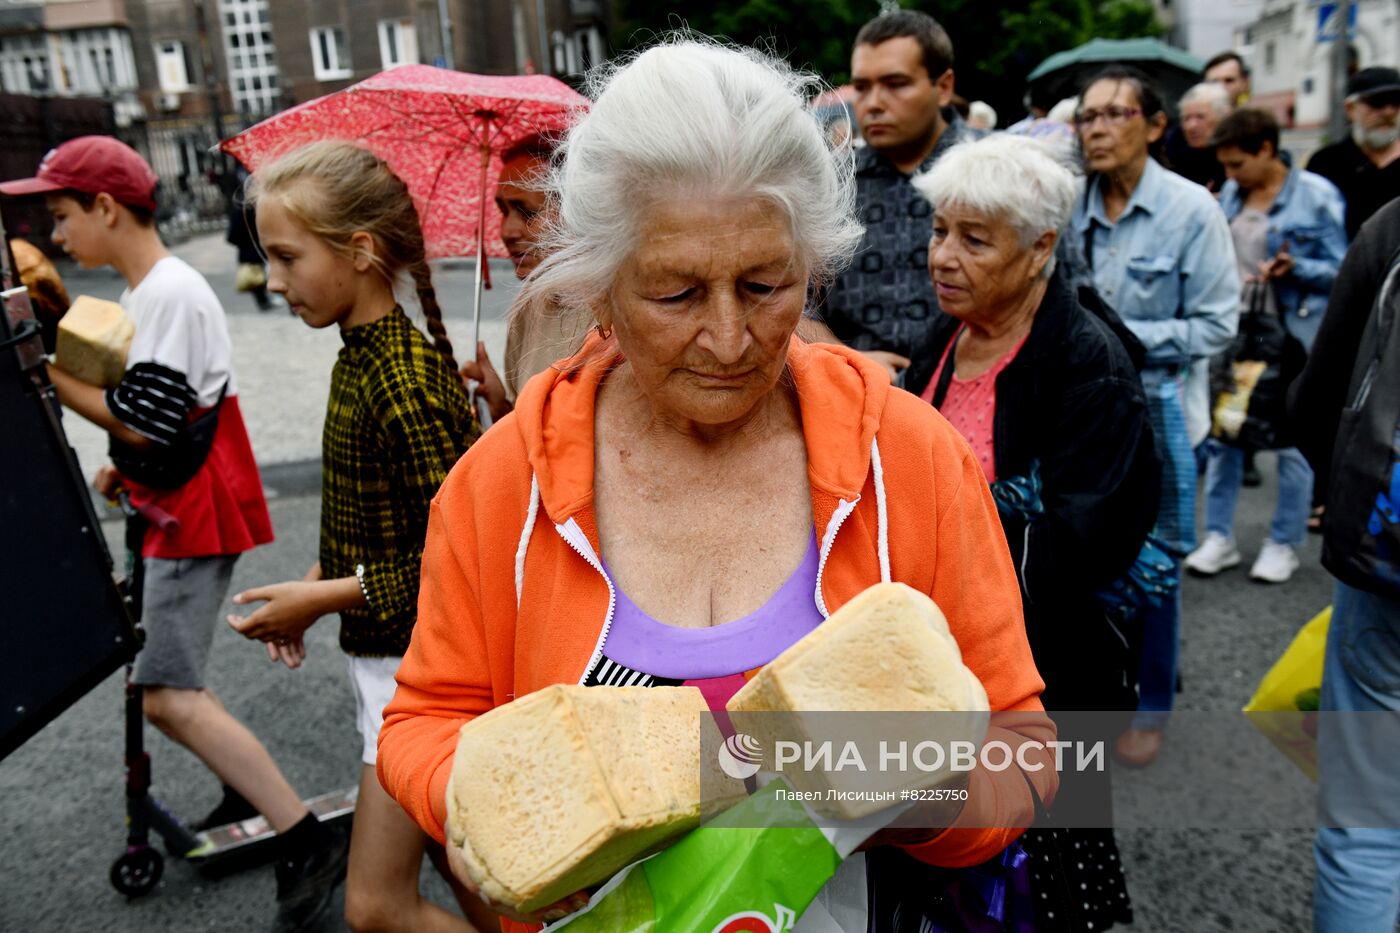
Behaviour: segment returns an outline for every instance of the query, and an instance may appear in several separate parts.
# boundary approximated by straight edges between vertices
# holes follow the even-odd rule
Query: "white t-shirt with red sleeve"
[[[203,276],[183,260],[170,255],[158,261],[136,287],[125,290],[119,301],[136,324],[123,381],[105,393],[109,411],[128,428],[158,444],[170,444],[185,422],[210,409],[224,392],[216,435],[205,463],[190,481],[176,490],[154,490],[127,479],[133,504],[153,504],[178,519],[179,529],[167,532],[153,526],[145,534],[143,557],[176,558],[237,554],[272,540],[273,534],[259,475],[238,402],[227,323],[222,304]]]

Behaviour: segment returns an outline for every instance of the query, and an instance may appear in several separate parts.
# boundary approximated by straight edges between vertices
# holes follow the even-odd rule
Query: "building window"
[[[56,34],[60,67],[61,81],[56,91],[95,96],[104,96],[136,88],[134,60],[130,44],[130,37],[126,30],[109,28],[68,30]]]
[[[7,92],[24,94],[41,93],[53,90],[51,72],[50,50],[46,37],[38,34],[4,36],[0,41],[0,80]]]
[[[381,20],[378,28],[382,67],[388,69],[406,64],[416,64],[419,60],[414,22],[410,20]]]
[[[578,55],[580,63],[579,72],[585,73],[604,60],[604,49],[601,34],[596,26],[591,26],[578,30],[575,34],[575,41],[578,47]]]
[[[1271,40],[1265,43],[1264,50],[1264,62],[1266,71],[1273,72],[1275,64],[1275,42]]]
[[[219,10],[222,15],[224,39],[225,59],[228,64],[228,79],[236,109],[250,115],[268,115],[279,109],[279,76],[272,36],[265,23],[269,0],[219,0]]]
[[[319,80],[326,80],[343,78],[352,76],[348,42],[344,28],[339,26],[314,27],[310,31],[310,37],[315,77]]]
[[[585,73],[596,64],[603,60],[604,52],[601,35],[596,27],[589,26],[575,31],[569,35],[556,31],[554,35],[554,65],[556,74],[578,75]]]
[[[1305,95],[1311,95],[1314,91],[1314,79],[1311,77],[1305,77],[1302,82],[1302,93]]]
[[[159,41],[155,45],[155,53],[159,88],[164,93],[180,93],[190,89],[188,60],[183,42],[176,40]]]
[[[569,73],[570,67],[567,56],[567,43],[565,35],[562,31],[556,30],[551,34],[551,47],[553,62],[553,74],[560,75]]]

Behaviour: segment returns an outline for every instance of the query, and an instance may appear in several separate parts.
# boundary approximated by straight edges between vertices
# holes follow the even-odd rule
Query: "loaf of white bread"
[[[988,700],[979,679],[963,665],[961,652],[939,607],[926,595],[902,583],[879,583],[866,589],[753,676],[726,704],[729,712],[862,711],[911,711],[988,710]]]
[[[701,819],[700,716],[709,710],[702,693],[695,687],[620,688],[553,685],[485,713],[461,729],[448,795],[448,841],[460,847],[472,879],[487,898],[529,913],[598,882],[698,825]],[[708,798],[726,780],[710,762],[704,779]],[[732,781],[735,800],[743,786]]]
[[[737,800],[744,786],[720,772],[717,755],[700,756],[700,714],[709,711],[699,690],[692,687],[624,688],[555,685],[480,715],[461,729],[448,792],[448,842],[460,848],[473,881],[488,899],[529,913],[602,880],[692,828],[715,807]],[[928,597],[901,584],[882,584],[862,593],[753,677],[727,704],[741,732],[739,713],[811,711],[977,711],[985,728],[987,699],[980,683],[965,667],[942,613]],[[783,774],[800,789],[823,789],[827,777]],[[858,816],[885,806],[843,802],[837,815]],[[791,717],[756,717],[790,730]],[[919,786],[918,779],[895,775],[893,779]],[[705,788],[706,810],[701,809],[701,786]]]
[[[134,324],[123,308],[117,303],[84,295],[77,298],[58,323],[55,363],[62,370],[89,384],[110,388],[120,382],[125,370],[127,355],[135,330]]]
[[[963,664],[960,650],[939,607],[926,595],[902,583],[883,583],[869,587],[756,674],[727,704],[735,730],[751,735],[765,748],[776,748],[776,741],[798,742],[803,749],[832,743],[834,763],[848,742],[853,744],[866,768],[785,767],[781,775],[798,791],[817,793],[821,801],[816,809],[825,816],[846,820],[864,817],[889,806],[873,794],[827,793],[914,790],[936,786],[941,775],[882,764],[881,747],[913,749],[919,742],[934,741],[950,751],[953,740],[982,741],[988,720],[988,699],[980,680]],[[882,713],[893,715],[833,716],[827,713]],[[914,717],[903,713],[937,713],[941,715]]]

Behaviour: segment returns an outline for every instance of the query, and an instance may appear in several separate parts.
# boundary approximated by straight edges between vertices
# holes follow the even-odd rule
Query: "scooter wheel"
[[[161,854],[154,848],[147,847],[129,851],[114,861],[109,876],[112,884],[116,890],[130,898],[140,897],[150,892],[159,881],[163,874],[164,860]]]

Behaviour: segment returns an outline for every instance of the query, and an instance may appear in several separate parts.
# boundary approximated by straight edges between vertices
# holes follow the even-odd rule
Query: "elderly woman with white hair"
[[[460,727],[493,708],[550,685],[697,685],[718,710],[749,676],[870,585],[891,579],[925,592],[943,609],[966,664],[983,683],[992,710],[1019,711],[1012,728],[993,727],[1033,766],[971,773],[968,804],[931,829],[885,830],[866,844],[924,866],[974,866],[1004,852],[1059,783],[1049,753],[1033,744],[1053,739],[1022,620],[1017,584],[991,496],[967,444],[924,403],[892,386],[884,369],[845,347],[806,344],[794,334],[808,299],[849,257],[859,238],[849,157],[835,153],[805,103],[812,81],[761,55],[695,40],[656,46],[594,77],[594,104],[569,133],[549,184],[559,206],[553,240],[521,296],[527,306],[582,309],[598,324],[578,354],[529,380],[515,406],[453,469],[433,503],[425,550],[418,621],[380,737],[379,772],[385,787],[433,837],[444,839],[448,784]],[[551,918],[579,905],[581,894],[546,911]],[[866,871],[860,852],[841,871]],[[513,931],[545,915],[505,921]],[[865,912],[864,878],[843,890],[858,892]]]
[[[1137,559],[1156,516],[1160,473],[1141,383],[1122,336],[1127,331],[1090,288],[1076,288],[1055,258],[1059,235],[1069,221],[1077,191],[1074,176],[1034,141],[1004,134],[954,148],[915,184],[935,207],[927,265],[947,320],[933,331],[908,372],[905,385],[935,407],[967,438],[996,499],[1023,593],[1026,627],[1038,668],[1045,680],[1044,703],[1049,711],[1132,710],[1137,662],[1134,632],[1124,630],[1125,618],[1096,595],[1123,576]],[[1048,929],[1103,929],[1131,917],[1111,829],[1031,831],[1022,842],[1032,856],[1033,884],[1051,896],[1034,898]],[[1106,820],[1110,811],[1107,775],[1065,774],[1055,808]],[[1067,865],[1074,898],[1060,904],[1049,866]],[[1077,844],[1073,859],[1050,859],[1048,853]],[[1060,719],[1061,738],[1076,730]]]
[[[1235,109],[1227,92],[1220,84],[1213,82],[1202,82],[1188,89],[1178,102],[1179,124],[1167,132],[1164,141],[1164,157],[1172,171],[1201,185],[1216,195],[1222,190],[1226,180],[1225,172],[1215,154],[1215,147],[1209,144],[1217,125]]]

